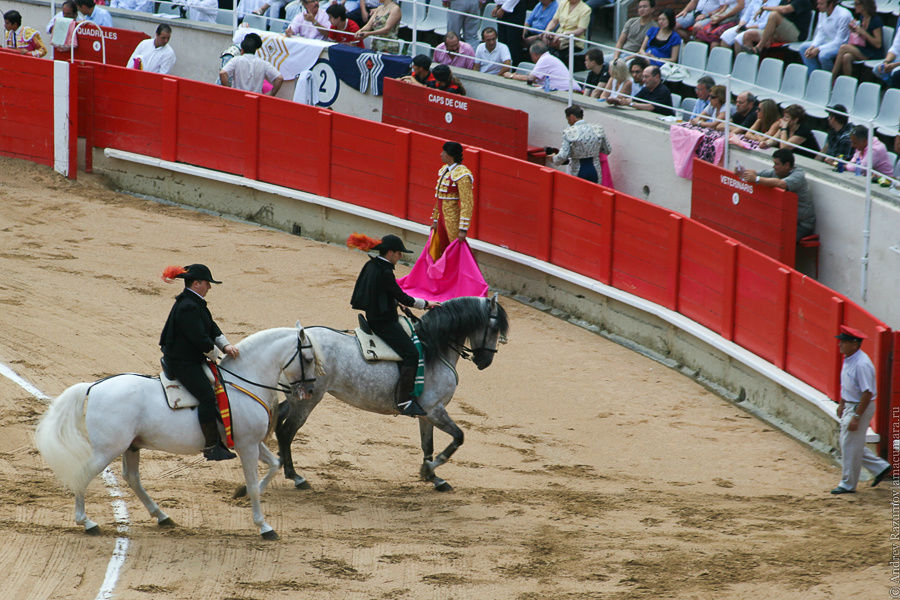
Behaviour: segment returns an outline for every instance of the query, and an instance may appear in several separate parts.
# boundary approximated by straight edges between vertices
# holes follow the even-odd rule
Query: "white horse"
[[[161,527],[176,525],[149,496],[141,484],[139,472],[139,450],[145,448],[180,454],[201,453],[204,441],[195,409],[169,409],[159,378],[135,374],[119,374],[91,383],[79,383],[70,387],[54,400],[39,424],[36,433],[37,448],[60,480],[75,493],[75,521],[90,534],[99,534],[99,525],[87,518],[84,505],[85,491],[90,481],[121,454],[124,479]],[[240,458],[251,501],[253,520],[264,539],[277,539],[277,534],[264,518],[259,498],[281,462],[262,443],[273,428],[278,391],[290,392],[292,396],[307,397],[312,391],[315,379],[316,357],[299,322],[295,328],[276,328],[255,333],[239,343],[239,358],[226,357],[219,363],[230,400],[235,448]],[[268,464],[269,470],[258,485],[257,462]],[[278,383],[281,376],[290,383],[290,389]]]
[[[504,342],[508,333],[508,318],[495,293],[493,298],[468,297],[452,299],[426,313],[416,327],[417,334],[424,346],[426,359],[425,384],[419,403],[428,414],[419,418],[421,446],[424,456],[420,472],[422,479],[432,482],[438,491],[452,490],[450,484],[435,475],[435,469],[447,461],[463,443],[464,434],[445,410],[458,385],[458,375],[455,367],[460,356],[467,358],[470,352],[479,371],[491,365],[498,343]],[[297,488],[306,489],[310,485],[294,470],[290,446],[295,435],[326,392],[354,407],[381,414],[398,414],[394,401],[394,392],[398,376],[397,364],[392,362],[370,363],[363,359],[356,336],[324,327],[308,327],[307,334],[316,349],[316,356],[321,366],[312,395],[304,399],[291,398],[280,406],[276,431],[285,477],[293,481]],[[437,457],[433,458],[433,432],[434,426],[450,435],[453,440]],[[471,347],[464,346],[468,338]]]

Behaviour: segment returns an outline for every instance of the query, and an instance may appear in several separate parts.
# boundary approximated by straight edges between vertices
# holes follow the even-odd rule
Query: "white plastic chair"
[[[478,34],[480,40],[481,34],[485,28],[490,27],[497,29],[498,25],[498,22],[491,14],[493,10],[497,5],[496,3],[489,3],[484,6]]]
[[[224,9],[219,9],[217,13],[216,19],[216,23],[229,26],[233,25],[233,11],[228,10]]]
[[[827,133],[823,131],[819,130],[811,130],[814,136],[820,149],[824,150],[827,138]]]
[[[731,73],[732,61],[732,49],[724,47],[718,47],[711,49],[706,66],[706,73],[713,76],[725,76]]]
[[[697,98],[684,98],[681,103],[681,110],[683,120],[688,120],[692,112],[697,101]]]
[[[850,112],[851,116],[851,120],[857,120],[862,122],[866,122],[875,118],[878,113],[881,91],[881,86],[875,83],[865,82],[858,86],[852,108]]]
[[[433,51],[433,47],[428,44],[421,42],[409,43],[408,52],[409,56],[414,57],[418,55],[423,54],[431,58]]]
[[[816,118],[825,118],[827,113],[824,107],[829,105],[829,99],[831,95],[831,72],[824,70],[814,70],[810,76],[806,86],[806,91],[802,101],[798,102],[794,101],[786,101],[782,106],[797,103],[804,107],[807,113]]]
[[[707,44],[696,41],[691,41],[684,45],[679,55],[679,63],[687,69],[688,75],[683,81],[684,84],[692,87],[696,86],[699,78],[703,75],[706,68],[708,48]]]
[[[807,69],[805,65],[796,63],[787,64],[779,91],[775,96],[775,100],[780,103],[782,107],[791,104],[800,102],[805,95],[807,84]]]
[[[759,55],[750,53],[739,53],[735,59],[732,71],[732,76],[731,91],[735,94],[742,93],[752,89],[756,80],[757,70],[759,63]]]
[[[265,16],[253,14],[249,14],[244,17],[243,23],[252,28],[259,30],[267,30],[267,19]]]
[[[426,14],[424,20],[418,24],[417,31],[424,31],[422,32],[432,31],[441,36],[445,35],[447,31],[446,23],[448,14],[442,4],[441,0],[429,0]]]
[[[515,68],[516,71],[521,74],[529,74],[533,69],[535,65],[533,62],[521,61]]]
[[[900,89],[892,88],[886,91],[881,103],[880,109],[875,121],[876,128],[879,133],[888,136],[894,136],[898,134],[898,121],[900,121]]]
[[[893,27],[885,26],[883,27],[882,44],[882,48],[889,49],[893,41],[895,30]],[[871,69],[883,62],[883,59],[871,59],[873,60],[854,61],[854,64],[863,64]],[[900,2],[900,0],[896,1]]]
[[[855,99],[858,82],[856,78],[848,76],[839,76],[835,81],[831,91],[830,104],[841,104],[849,108],[853,107]]]
[[[898,157],[896,153],[889,151],[887,153],[888,157],[891,162],[892,168],[896,165]]]
[[[682,102],[682,96],[678,94],[672,93],[671,96],[671,105],[673,108],[676,116],[678,116],[678,111],[680,106]]]
[[[754,94],[763,99],[777,97],[779,89],[782,83],[782,72],[784,68],[784,64],[782,60],[770,57],[762,60],[759,66],[755,83],[752,89]],[[805,80],[805,73],[803,77]]]

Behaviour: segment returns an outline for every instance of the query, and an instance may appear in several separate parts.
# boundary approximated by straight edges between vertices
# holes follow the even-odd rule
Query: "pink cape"
[[[430,256],[428,250],[431,239],[429,235],[429,240],[409,274],[397,280],[401,288],[409,295],[431,301],[441,301],[464,296],[487,296],[488,286],[484,279],[467,243],[455,238],[436,262]]]

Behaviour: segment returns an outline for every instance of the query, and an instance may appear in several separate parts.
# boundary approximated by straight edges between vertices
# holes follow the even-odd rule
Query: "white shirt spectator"
[[[507,61],[511,61],[511,54],[507,45],[497,42],[493,52],[488,50],[485,43],[481,42],[476,48],[475,53],[476,63],[479,67],[480,72],[490,74],[498,74],[502,68],[502,65],[494,63],[503,63]]]
[[[539,57],[531,73],[539,85],[545,85],[546,78],[549,88],[562,91],[568,91],[570,87],[570,81],[569,72],[565,64],[557,58],[546,52]],[[573,91],[580,91],[581,88],[577,82],[573,82],[574,84]]]
[[[836,54],[840,46],[848,42],[850,33],[849,24],[853,17],[850,11],[837,4],[830,15],[825,12],[819,12],[815,34],[812,41],[812,46],[818,48],[822,55],[831,55]]]
[[[292,21],[289,27],[293,33],[305,38],[323,40],[327,39],[327,34],[305,19],[307,12],[304,7],[296,16]],[[318,25],[326,30],[330,29],[330,21],[325,10],[320,8],[317,13],[315,19]]]
[[[233,78],[233,87],[242,90],[261,93],[264,79],[273,82],[281,73],[271,64],[255,55],[242,54],[229,61],[223,68],[227,75]]]
[[[189,20],[217,23],[218,0],[178,0],[177,4],[187,7],[187,16]]]
[[[156,47],[154,37],[140,42],[126,64],[126,68],[135,68],[135,58],[141,58],[141,70],[157,73],[168,74],[176,62],[176,56],[174,51],[168,43],[160,47]]]
[[[109,7],[113,8],[144,12],[149,13],[154,13],[154,2],[150,0],[112,0]]]

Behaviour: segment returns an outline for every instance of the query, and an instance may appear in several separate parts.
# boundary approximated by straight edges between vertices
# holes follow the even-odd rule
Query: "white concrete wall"
[[[876,187],[874,195],[867,295],[863,298],[861,260],[864,249],[865,200],[862,180],[847,174],[838,175],[805,158],[799,158],[797,163],[807,170],[817,214],[817,230],[821,238],[819,281],[850,298],[893,327],[900,328],[900,276],[900,197]],[[610,163],[615,184],[619,190],[684,214],[690,215],[691,182],[676,176],[672,165],[667,126],[648,113],[604,106],[595,101],[578,100],[587,110],[587,119],[604,125],[613,147]],[[565,125],[563,110],[567,103],[567,93],[548,93],[494,76],[460,70],[456,74],[463,80],[471,97],[524,110],[530,114],[529,143],[539,146],[559,146],[559,135]],[[173,26],[172,44],[179,56],[173,75],[205,81],[215,81],[221,52],[230,44],[230,27],[165,20]],[[362,94],[343,84],[333,110],[373,120],[381,119],[381,98]],[[49,18],[49,3],[39,0],[18,0],[7,3],[6,11],[14,8],[23,14],[23,22],[43,28]],[[113,11],[115,25],[152,33],[161,19],[150,15]],[[736,150],[731,160],[739,159],[746,167],[758,169],[770,167],[770,159],[762,153]],[[292,98],[293,84],[288,81],[279,96]],[[803,264],[801,270],[812,275],[811,265]]]

